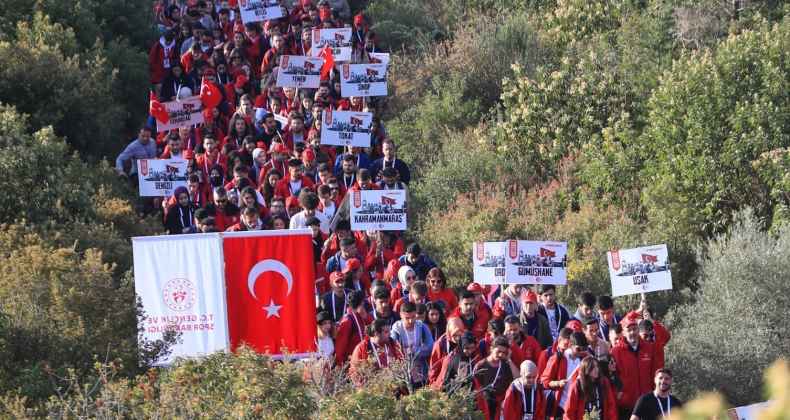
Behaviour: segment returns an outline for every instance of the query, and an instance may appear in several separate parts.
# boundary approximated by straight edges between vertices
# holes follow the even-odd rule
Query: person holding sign
[[[126,162],[131,162],[131,169],[130,171],[132,183],[136,186],[138,182],[138,172],[137,161],[140,159],[152,159],[158,156],[156,143],[151,141],[152,131],[151,127],[145,125],[138,128],[138,138],[127,146],[123,152],[116,158],[116,167],[119,177],[130,180],[130,176],[124,171],[123,166]]]
[[[504,420],[542,420],[545,418],[546,400],[545,394],[537,379],[537,367],[531,360],[525,360],[520,367],[520,377],[513,381],[507,391],[502,406],[502,415]]]
[[[669,394],[673,382],[672,373],[668,368],[659,368],[654,376],[655,390],[641,396],[637,401],[630,420],[668,419],[673,408],[678,409],[682,408],[682,404],[680,400]]]
[[[521,296],[521,302],[522,310],[519,316],[519,320],[521,328],[525,335],[529,335],[537,340],[543,350],[548,348],[553,342],[547,319],[537,314],[537,296],[531,289],[525,289]]]

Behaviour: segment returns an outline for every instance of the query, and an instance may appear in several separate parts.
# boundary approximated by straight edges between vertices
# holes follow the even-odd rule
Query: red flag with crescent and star
[[[202,80],[200,91],[200,100],[204,105],[208,109],[216,108],[222,100],[222,96],[220,91],[213,83],[209,83],[204,77]]]
[[[225,267],[228,331],[231,349],[234,350],[243,343],[261,353],[282,354],[285,347],[291,353],[302,354],[316,351],[315,305],[315,269],[313,258],[311,233],[307,230],[283,232],[279,231],[247,232],[236,234],[226,234],[223,239]]]
[[[152,91],[150,94],[149,113],[157,120],[164,124],[168,122],[170,118],[168,113],[163,105]]]
[[[328,44],[326,44],[321,49],[317,56],[324,58],[324,60],[321,71],[321,79],[323,80],[328,78],[330,70],[335,67],[335,62],[330,48]]]

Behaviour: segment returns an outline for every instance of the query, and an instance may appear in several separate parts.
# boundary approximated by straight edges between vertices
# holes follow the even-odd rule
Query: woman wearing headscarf
[[[502,416],[504,420],[522,420],[526,418],[537,419],[545,419],[546,399],[544,391],[537,380],[538,372],[537,366],[531,360],[527,360],[521,363],[520,370],[520,377],[515,379],[509,387],[505,395],[502,408]]]
[[[259,180],[265,163],[266,163],[266,154],[264,149],[260,148],[255,148],[252,153],[253,163],[250,169],[249,177],[254,180]]]
[[[170,208],[167,213],[165,219],[165,228],[169,234],[182,234],[194,224],[194,213],[198,206],[190,202],[188,189],[184,186],[180,186],[175,189],[174,195],[177,200],[177,205]]]

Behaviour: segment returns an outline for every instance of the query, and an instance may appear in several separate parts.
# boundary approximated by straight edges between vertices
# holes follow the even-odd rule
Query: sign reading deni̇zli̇
[[[280,72],[278,72],[277,87],[315,88],[319,88],[323,57],[290,56],[286,55],[281,58]]]
[[[505,250],[506,242],[473,242],[473,274],[475,283],[484,284],[502,284],[505,282],[506,268],[506,261]]]
[[[332,57],[335,62],[342,61],[347,61],[351,59],[352,28],[341,28],[337,29],[313,29],[313,34],[312,55],[317,57],[324,46],[328,44],[331,51]]]
[[[672,289],[672,283],[668,253],[666,245],[654,245],[635,249],[615,250],[607,253],[609,268],[613,291],[612,296],[619,296]]]
[[[348,111],[336,111],[328,109],[323,112],[324,117],[322,121],[321,136],[321,142],[325,145],[333,145],[369,147],[371,142],[370,127],[373,117],[373,113],[368,113]]]
[[[382,64],[360,64],[356,65],[343,65],[341,79],[341,97],[387,96],[387,82],[388,78],[386,65]]]
[[[554,284],[565,285],[567,281],[567,243],[561,242],[553,242],[510,240],[507,243],[506,273],[506,282],[517,284]]]
[[[187,160],[179,159],[138,159],[139,179],[139,184],[140,196],[146,197],[157,196],[163,196],[168,197],[173,194],[174,190],[181,185],[188,188],[187,173]]]
[[[239,0],[240,11],[243,23],[259,22],[271,19],[277,19],[282,17],[282,11],[278,0]]]
[[[157,120],[157,131],[161,132],[166,131],[184,126],[191,126],[197,124],[202,124],[204,120],[203,114],[204,106],[200,100],[199,96],[194,96],[187,98],[183,98],[179,100],[162,103],[169,116],[169,121],[164,124]]]
[[[406,195],[404,190],[353,190],[350,205],[351,212],[350,216],[352,230],[372,230],[401,231],[406,230],[406,216],[405,203]]]

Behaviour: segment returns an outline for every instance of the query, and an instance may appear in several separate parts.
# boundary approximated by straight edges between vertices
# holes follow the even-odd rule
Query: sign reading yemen
[[[163,103],[165,109],[169,115],[169,121],[164,124],[157,120],[157,131],[161,132],[166,131],[184,126],[189,126],[197,124],[201,124],[205,121],[202,112],[204,107],[198,95],[187,98],[183,98],[179,100]]]
[[[360,64],[356,65],[342,65],[341,90],[342,97],[387,96],[387,82],[388,78],[386,65],[382,64]]]
[[[567,281],[567,243],[561,242],[552,242],[509,240],[507,244],[506,273],[506,282],[517,284],[552,284],[565,285]]]
[[[401,231],[406,230],[406,211],[405,203],[406,195],[404,190],[354,190],[350,204],[351,214],[351,230],[372,230]]]
[[[271,19],[282,18],[282,10],[278,1],[279,0],[239,0],[239,5],[243,23],[259,22]]]
[[[312,55],[316,58],[324,46],[328,44],[331,51],[332,57],[335,62],[343,61],[347,61],[351,59],[352,28],[340,28],[338,29],[313,29]]]
[[[147,197],[163,196],[168,197],[173,194],[174,190],[181,185],[188,188],[187,173],[187,161],[180,159],[138,159],[139,179],[139,184],[140,196]]]
[[[501,284],[505,282],[506,268],[505,247],[507,242],[473,242],[473,270],[474,282],[481,284]]]
[[[612,296],[619,296],[672,289],[672,283],[668,253],[666,245],[656,245],[639,248],[620,250],[615,250],[607,253],[609,268],[613,291]]]
[[[335,111],[328,109],[323,112],[324,117],[322,121],[321,136],[321,142],[325,145],[333,145],[369,147],[371,142],[370,130],[373,114],[349,111]]]
[[[286,55],[281,58],[281,67],[278,73],[277,83],[277,87],[318,88],[320,83],[321,70],[323,62],[323,58],[319,57],[291,56]]]

